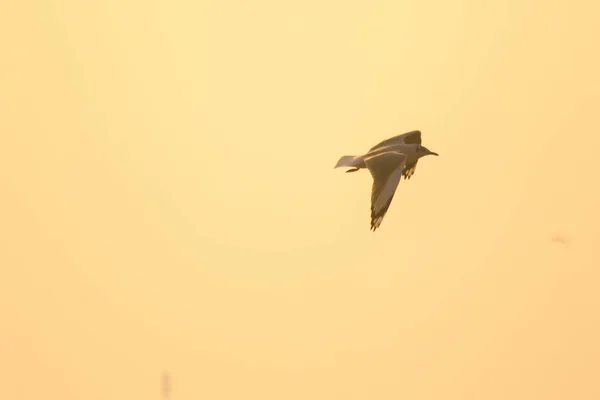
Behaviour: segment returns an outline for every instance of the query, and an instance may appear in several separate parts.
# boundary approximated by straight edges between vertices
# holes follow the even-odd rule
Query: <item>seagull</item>
[[[552,236],[552,242],[561,244],[566,245],[568,244],[568,240],[563,236],[559,234],[556,234]]]
[[[386,213],[393,199],[396,189],[402,178],[409,179],[414,175],[419,158],[429,155],[439,156],[422,145],[421,131],[415,130],[384,140],[370,149],[366,154],[358,156],[341,156],[334,168],[345,167],[353,167],[345,172],[354,172],[367,167],[373,178],[371,197],[371,226],[370,230],[374,231],[379,228]]]

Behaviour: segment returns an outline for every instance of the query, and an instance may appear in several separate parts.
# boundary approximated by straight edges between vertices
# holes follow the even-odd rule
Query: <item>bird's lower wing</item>
[[[371,197],[371,230],[375,231],[380,226],[383,219],[388,210],[395,193],[397,187],[403,175],[403,171],[406,163],[406,156],[398,152],[385,152],[365,159],[365,163],[373,178],[373,183]]]

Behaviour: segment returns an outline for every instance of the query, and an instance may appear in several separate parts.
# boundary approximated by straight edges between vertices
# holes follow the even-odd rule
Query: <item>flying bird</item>
[[[556,234],[552,236],[552,242],[557,243],[559,243],[563,245],[567,245],[568,244],[568,240],[562,235],[560,234]]]
[[[334,168],[345,167],[352,167],[345,172],[355,172],[364,168],[368,169],[373,178],[371,197],[371,228],[373,232],[380,227],[383,219],[389,208],[401,179],[410,179],[415,172],[418,160],[422,157],[429,155],[439,156],[422,145],[421,132],[416,130],[386,139],[370,149],[366,154],[358,156],[342,156],[337,163]]]

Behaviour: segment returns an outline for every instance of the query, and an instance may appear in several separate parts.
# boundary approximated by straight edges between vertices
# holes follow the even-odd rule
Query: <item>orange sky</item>
[[[592,2],[512,0],[501,2],[455,1],[296,2],[144,1],[8,0],[0,16],[0,222],[0,397],[8,399],[161,399],[161,376],[166,369],[172,376],[172,399],[311,399],[512,400],[600,398],[600,278],[597,245],[600,234],[599,162],[594,150],[600,145],[599,6]],[[402,182],[380,230],[369,232],[370,175],[332,169],[341,154],[361,154],[382,139],[414,129],[422,130],[425,145],[441,155],[422,160],[412,180]],[[555,233],[566,237],[567,245],[551,242]]]

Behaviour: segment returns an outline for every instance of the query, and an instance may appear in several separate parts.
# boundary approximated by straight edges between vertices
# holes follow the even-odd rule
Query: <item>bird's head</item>
[[[416,148],[416,153],[418,158],[420,158],[429,155],[439,156],[438,154],[430,150],[424,146],[418,145]]]

